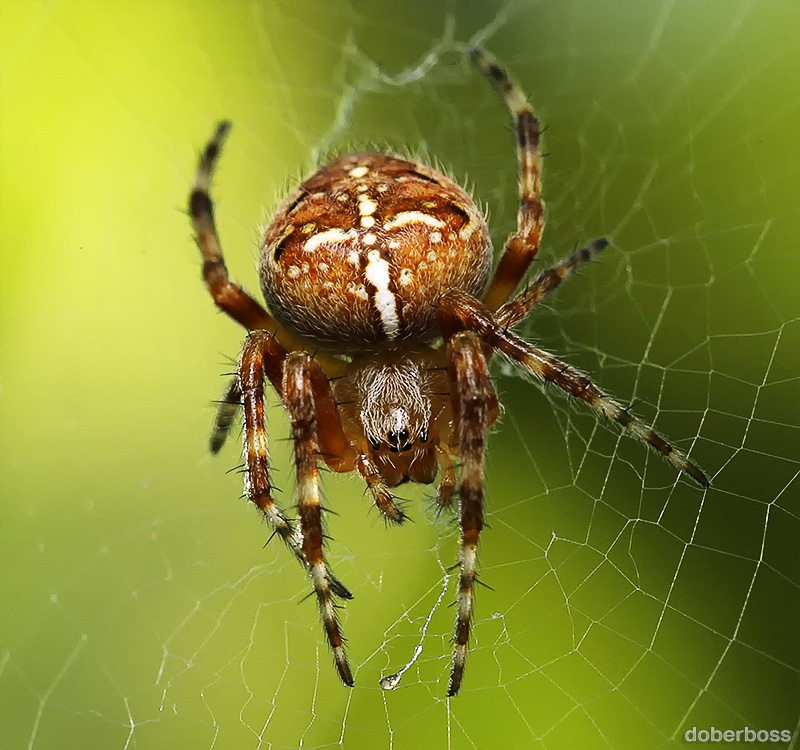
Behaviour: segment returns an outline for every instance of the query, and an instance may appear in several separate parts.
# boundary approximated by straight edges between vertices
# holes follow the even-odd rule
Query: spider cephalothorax
[[[416,442],[428,443],[430,433],[431,399],[427,373],[419,361],[405,357],[396,361],[377,364],[370,361],[360,366],[353,379],[358,395],[358,415],[371,448],[377,452],[384,443],[391,452],[401,452],[409,449]]]
[[[467,192],[433,167],[387,153],[356,153],[336,159],[303,182],[288,198],[268,226],[261,246],[260,281],[270,313],[228,277],[214,223],[209,188],[211,174],[229,124],[222,123],[203,152],[189,206],[203,260],[203,276],[216,304],[249,330],[234,378],[221,404],[211,441],[212,452],[220,450],[239,405],[244,413],[245,486],[247,494],[308,572],[340,677],[346,685],[354,684],[333,599],[353,596],[332,573],[324,555],[318,461],[338,472],[357,471],[366,483],[375,505],[387,520],[400,524],[407,517],[390,489],[407,481],[429,484],[439,479],[436,501],[448,508],[458,499],[461,542],[458,606],[448,695],[455,695],[461,686],[471,625],[479,536],[483,526],[483,464],[488,430],[500,410],[489,370],[489,358],[497,351],[535,376],[582,401],[647,444],[701,485],[708,486],[706,475],[680,451],[595,386],[587,376],[509,330],[577,268],[608,246],[606,240],[596,240],[534,278],[519,294],[511,297],[537,253],[543,224],[540,177],[539,124],[526,99],[492,57],[477,48],[470,53],[478,66],[499,87],[516,124],[519,168],[519,208],[517,225],[490,280],[492,252],[486,221]],[[264,382],[268,380],[284,402],[292,425],[297,477],[297,518],[290,517],[275,501],[270,480],[264,416]],[[453,459],[460,464],[458,485]]]

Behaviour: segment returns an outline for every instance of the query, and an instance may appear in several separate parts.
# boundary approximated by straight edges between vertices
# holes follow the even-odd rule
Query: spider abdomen
[[[367,351],[410,341],[426,341],[438,336],[436,301],[445,292],[456,287],[476,296],[482,294],[491,268],[492,250],[485,219],[468,193],[443,174],[426,165],[383,153],[357,153],[338,158],[313,175],[291,194],[266,231],[261,250],[260,275],[262,290],[274,316],[289,328],[325,348],[343,352]]]

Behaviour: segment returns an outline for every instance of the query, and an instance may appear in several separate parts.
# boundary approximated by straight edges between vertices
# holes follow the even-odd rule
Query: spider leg
[[[356,468],[366,483],[374,504],[387,521],[397,524],[401,524],[409,518],[395,501],[396,497],[382,479],[379,469],[371,459],[365,454],[359,454],[356,463]]]
[[[203,150],[200,156],[194,185],[190,193],[188,209],[194,228],[196,241],[203,260],[202,276],[216,305],[224,312],[250,331],[257,329],[265,329],[275,333],[283,345],[291,350],[303,349],[304,342],[281,326],[247,291],[229,279],[228,273],[214,219],[213,202],[210,196],[210,185],[215,166],[223,145],[231,126],[230,121],[223,121],[218,124],[214,134]],[[320,355],[328,372],[332,375],[343,371],[344,364],[334,356]]]
[[[448,337],[447,348],[451,389],[461,463],[461,477],[459,493],[461,540],[459,587],[457,603],[457,616],[454,637],[454,652],[447,696],[455,696],[460,688],[464,671],[473,610],[474,589],[477,578],[477,547],[484,520],[483,468],[486,440],[492,414],[497,410],[497,397],[489,375],[488,365],[480,335],[470,331],[462,331]]]
[[[502,95],[516,126],[519,173],[519,206],[516,231],[507,239],[504,251],[484,298],[486,306],[491,310],[496,310],[509,298],[525,274],[538,251],[544,220],[544,206],[541,196],[541,159],[539,122],[523,92],[512,83],[506,72],[490,54],[480,48],[473,48],[470,52],[471,58],[484,74],[492,80]]]
[[[195,183],[189,197],[189,211],[203,262],[203,278],[216,305],[231,317],[249,330],[265,328],[275,331],[278,325],[264,308],[241,287],[229,279],[213,215],[213,204],[209,193],[212,174],[224,141],[230,129],[230,122],[224,121],[219,123],[213,136],[200,155]]]
[[[319,361],[319,355],[316,355],[307,371],[314,396],[317,436],[319,443],[319,453],[329,468],[337,472],[349,472],[355,468],[356,452],[351,445],[344,432],[339,411],[336,404],[326,372]]]
[[[260,509],[269,523],[304,566],[305,560],[300,539],[287,515],[273,499],[269,471],[268,443],[264,422],[264,387],[265,375],[275,384],[276,377],[281,374],[286,352],[274,337],[266,331],[257,330],[250,333],[245,341],[238,366],[238,386],[243,402],[245,478],[245,488],[248,499]]]
[[[307,353],[295,352],[287,356],[284,367],[283,396],[292,424],[296,466],[298,505],[302,551],[316,595],[325,633],[332,649],[336,666],[344,685],[353,686],[354,681],[344,648],[344,640],[338,620],[333,595],[350,600],[352,595],[341,582],[333,576],[324,557],[323,544],[322,512],[319,483],[317,423],[314,393],[310,371],[317,365]]]
[[[633,415],[618,402],[597,388],[588,376],[554,356],[523,341],[512,334],[506,333],[498,337],[496,345],[505,355],[516,361],[532,374],[543,380],[551,382],[568,394],[583,401],[598,413],[621,426],[628,434],[647,444],[679,470],[687,474],[702,487],[710,487],[710,481],[703,471],[681,451],[668,442],[647,424]]]
[[[495,314],[495,318],[498,324],[505,328],[512,327],[524,318],[533,306],[554,290],[568,277],[580,267],[588,263],[607,247],[609,243],[606,239],[602,238],[591,242],[560,261],[553,266],[541,272],[528,284],[526,288],[512,299],[500,307]]]
[[[615,422],[628,434],[647,444],[679,470],[685,473],[703,487],[710,487],[710,481],[702,470],[688,458],[686,454],[672,445],[643,421],[634,416],[618,402],[600,390],[588,376],[552,355],[528,343],[499,325],[488,310],[478,301],[462,291],[454,290],[447,295],[442,302],[440,310],[444,330],[460,327],[479,332],[486,343],[521,365],[529,372],[541,380],[552,383],[568,394],[584,402],[599,414]]]
[[[436,448],[437,459],[442,477],[437,490],[436,501],[440,511],[446,508],[451,508],[453,504],[456,484],[456,477],[452,461],[447,450],[438,444]]]
[[[238,376],[231,379],[222,398],[219,402],[209,442],[209,449],[212,454],[217,454],[223,446],[231,429],[236,413],[242,402],[242,396]]]

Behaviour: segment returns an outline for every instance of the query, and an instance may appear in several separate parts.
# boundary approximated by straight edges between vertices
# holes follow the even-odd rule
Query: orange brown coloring
[[[325,509],[321,498],[320,463],[337,472],[358,472],[383,519],[397,525],[408,519],[402,502],[391,489],[407,482],[432,484],[440,477],[436,500],[439,510],[452,508],[460,517],[461,543],[453,657],[447,694],[455,697],[462,684],[473,622],[480,536],[484,525],[484,463],[489,429],[501,411],[488,365],[495,353],[584,404],[651,448],[703,488],[710,480],[695,463],[574,367],[511,332],[534,307],[608,246],[607,240],[595,240],[539,274],[522,290],[514,293],[537,254],[544,220],[539,123],[528,101],[495,59],[480,48],[469,51],[478,68],[496,85],[512,118],[517,141],[519,206],[516,229],[509,237],[490,281],[492,252],[486,220],[467,192],[435,168],[391,154],[359,152],[336,159],[304,181],[287,199],[266,230],[260,250],[260,281],[269,311],[228,277],[209,192],[213,169],[230,126],[222,121],[202,153],[189,204],[206,285],[216,305],[249,330],[233,380],[220,403],[210,445],[214,453],[221,449],[238,407],[243,408],[245,491],[304,568],[313,588],[327,640],[343,684],[355,684],[337,614],[338,602],[354,596],[332,572],[326,556]],[[283,509],[273,494],[265,418],[265,381],[269,381],[283,402],[291,422],[295,459],[296,514]],[[408,666],[380,681],[383,689],[393,689]]]
[[[452,180],[431,167],[390,154],[358,153],[339,158],[308,178],[289,197],[267,228],[261,251],[260,274],[262,290],[273,314],[285,327],[324,348],[352,352],[380,349],[411,341],[424,342],[438,336],[437,311],[431,303],[451,288],[460,288],[480,297],[488,279],[493,256],[486,221],[470,196]]]

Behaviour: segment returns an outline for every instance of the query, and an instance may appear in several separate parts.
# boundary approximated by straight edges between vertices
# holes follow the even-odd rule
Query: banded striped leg
[[[284,329],[250,294],[229,278],[213,214],[213,203],[210,196],[210,183],[216,163],[231,126],[231,122],[223,121],[218,124],[214,134],[201,153],[194,185],[190,193],[188,208],[195,232],[195,238],[203,260],[202,276],[216,305],[223,311],[250,331],[257,329],[265,329],[274,333],[285,347],[293,350],[303,348],[302,340]],[[331,377],[344,373],[344,362],[332,356],[321,353],[318,357]]]
[[[569,395],[581,400],[599,414],[618,424],[627,434],[640,440],[651,447],[679,470],[685,473],[703,487],[710,487],[710,482],[704,472],[681,451],[672,445],[645,423],[634,416],[624,407],[597,387],[588,376],[552,355],[526,342],[514,334],[498,325],[492,315],[479,301],[462,291],[454,290],[443,299],[441,313],[443,326],[451,329],[456,326],[479,332],[484,342],[518,363],[539,379],[552,383]]]
[[[356,468],[366,483],[374,504],[383,516],[385,520],[399,525],[406,521],[408,517],[397,503],[396,497],[384,482],[376,465],[366,454],[360,454],[356,461]]]
[[[238,366],[238,383],[243,403],[245,478],[245,489],[248,499],[260,509],[274,530],[278,534],[301,563],[306,565],[299,537],[286,513],[279,507],[272,496],[272,487],[269,475],[268,445],[264,419],[264,394],[265,374],[272,372],[271,381],[276,373],[282,373],[282,366],[287,354],[272,334],[265,331],[256,330],[250,333],[245,341]]]
[[[458,694],[463,677],[470,633],[477,569],[477,549],[484,518],[483,479],[484,454],[491,413],[497,408],[497,398],[490,377],[481,339],[477,333],[468,331],[457,333],[450,338],[447,345],[453,396],[453,408],[456,415],[458,442],[461,456],[460,509],[461,542],[459,587],[457,603],[457,617],[454,636],[454,652],[447,696]]]
[[[195,183],[189,197],[189,211],[193,224],[197,243],[203,259],[202,273],[208,289],[217,306],[247,329],[268,328],[275,332],[277,324],[262,306],[241,287],[229,279],[213,215],[213,205],[210,195],[210,183],[215,165],[225,139],[230,129],[230,122],[224,121],[219,123],[215,132],[200,156]]]
[[[471,58],[484,74],[494,82],[502,95],[515,123],[519,172],[519,206],[517,220],[517,230],[508,238],[503,254],[484,298],[486,306],[491,310],[495,310],[508,300],[525,274],[538,251],[544,220],[544,205],[541,198],[541,162],[539,122],[524,94],[510,80],[506,72],[491,55],[482,49],[475,48],[470,51]]]
[[[209,442],[209,449],[212,454],[217,454],[225,444],[237,411],[243,402],[238,377],[234,377],[229,383],[225,393],[219,402]]]
[[[497,310],[495,317],[498,324],[503,327],[512,327],[524,318],[533,306],[554,290],[567,278],[579,268],[588,263],[608,246],[609,242],[605,238],[595,240],[576,251],[553,266],[541,272],[527,286],[524,290]]]
[[[295,352],[287,356],[284,369],[283,397],[291,418],[296,465],[298,506],[303,553],[318,602],[323,626],[329,643],[332,649],[337,670],[345,685],[352,686],[354,682],[344,647],[344,640],[339,624],[333,595],[350,600],[353,596],[331,573],[323,553],[322,511],[319,485],[318,448],[315,401],[310,369],[319,366],[307,353]]]
[[[527,343],[508,332],[499,332],[493,343],[499,350],[520,364],[532,374],[541,379],[554,384],[570,395],[581,400],[598,413],[621,426],[625,432],[647,444],[679,470],[687,474],[702,487],[710,487],[710,481],[703,471],[682,452],[668,442],[648,425],[633,415],[622,405],[596,387],[589,377],[550,354]]]

